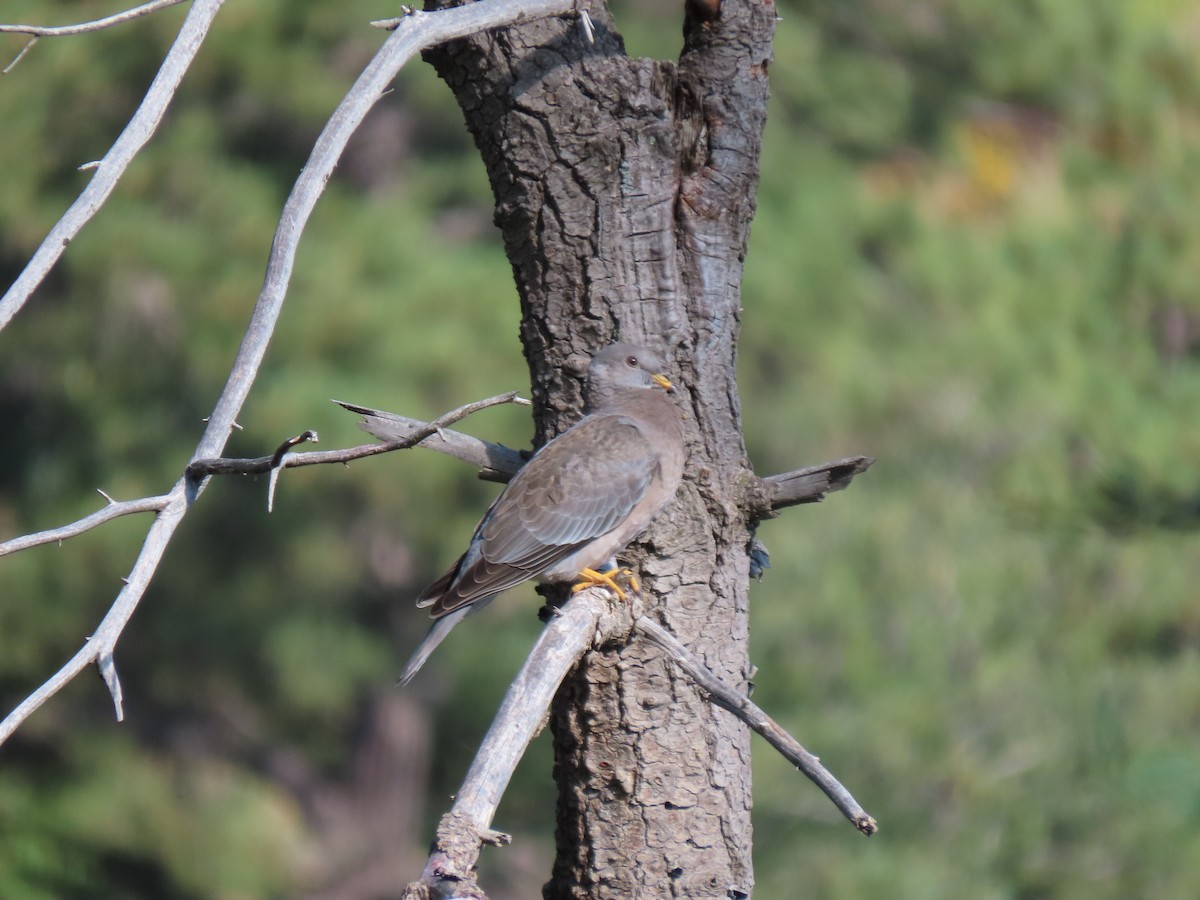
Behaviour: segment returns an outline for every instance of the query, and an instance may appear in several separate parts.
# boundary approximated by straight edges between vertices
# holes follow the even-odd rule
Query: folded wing
[[[436,618],[546,572],[557,563],[621,525],[644,496],[659,469],[658,457],[638,425],[621,414],[600,414],[587,417],[544,447],[519,471],[478,526],[469,548],[456,565],[418,598],[418,606],[432,606],[431,615]]]

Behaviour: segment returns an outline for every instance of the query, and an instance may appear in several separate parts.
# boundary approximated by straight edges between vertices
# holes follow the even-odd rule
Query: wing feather
[[[658,457],[637,424],[621,414],[609,413],[589,416],[546,445],[517,474],[479,524],[470,548],[453,570],[437,582],[437,596],[432,587],[422,595],[421,602],[431,606],[434,618],[539,575],[561,560],[620,525],[645,494],[659,469]]]

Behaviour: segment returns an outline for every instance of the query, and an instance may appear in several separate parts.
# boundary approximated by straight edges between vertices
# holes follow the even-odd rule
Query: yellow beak
[[[663,374],[655,374],[651,376],[653,381],[669,393],[674,393],[675,389],[672,383]]]

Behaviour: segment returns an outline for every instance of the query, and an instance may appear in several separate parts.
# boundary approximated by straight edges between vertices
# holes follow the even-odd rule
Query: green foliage
[[[1194,412],[1200,399],[1200,303],[1189,269],[1200,217],[1186,200],[1195,174],[1198,75],[1179,23],[1189,10],[1107,3],[992,6],[964,1],[947,4],[811,4],[780,22],[762,190],[747,266],[742,364],[748,444],[760,471],[862,451],[881,460],[849,493],[762,527],[775,566],[754,594],[753,632],[761,699],[831,764],[883,825],[867,847],[765,749],[755,767],[759,890],[776,897],[803,883],[814,896],[991,897],[1189,897],[1200,887],[1196,853],[1200,631],[1196,600],[1200,481]],[[1172,315],[1185,334],[1173,343],[1163,332]],[[873,103],[904,105],[880,117]]]
[[[860,451],[881,461],[847,493],[762,526],[774,565],[751,599],[759,700],[834,768],[883,826],[865,842],[770,750],[756,746],[756,860],[760,895],[850,897],[1192,898],[1200,888],[1200,606],[1200,486],[1200,307],[1193,256],[1200,239],[1200,89],[1192,3],[807,0],[781,5],[759,204],[746,270],[741,363],[748,447],[764,474]],[[37,714],[0,754],[0,896],[287,896],[331,882],[348,864],[308,803],[351,791],[372,724],[402,660],[426,624],[408,599],[451,560],[494,490],[450,460],[408,453],[339,467],[288,470],[268,517],[264,481],[217,479],[187,519],[118,651],[129,722],[115,726],[101,685],[83,678]],[[35,299],[0,337],[0,536],[67,523],[101,505],[96,486],[120,498],[161,493],[177,476],[226,375],[259,284],[275,218],[318,129],[381,37],[336,4],[271,1],[227,6],[159,133]],[[306,233],[284,316],[229,453],[256,456],[309,427],[331,448],[364,439],[332,397],[424,416],[528,382],[518,346],[516,293],[494,232],[483,172],[445,89],[420,66],[402,76],[351,147]],[[0,272],[6,285],[88,178],[75,167],[104,153],[135,106],[184,14],[181,8],[90,37],[42,41],[0,84]],[[0,696],[6,711],[72,654],[106,608],[136,554],[145,521],[131,519],[0,562]],[[516,592],[455,633],[414,687],[410,711],[434,736],[429,797],[451,792],[535,629],[532,593]],[[507,797],[501,827],[536,833],[543,856],[552,817],[544,739]],[[627,3],[616,12],[632,52],[674,53],[678,9]],[[523,447],[531,432],[526,412],[507,406],[468,420],[467,430]],[[73,21],[78,3],[8,2],[6,21]]]

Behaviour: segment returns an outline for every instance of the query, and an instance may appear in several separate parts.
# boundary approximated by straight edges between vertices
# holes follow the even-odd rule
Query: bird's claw
[[[623,576],[627,579],[628,586],[637,593],[641,592],[639,581],[633,571],[627,568],[615,568],[602,572],[589,568],[585,568],[578,574],[582,580],[571,588],[571,593],[575,594],[589,587],[603,585],[611,589],[623,602],[628,600],[625,590],[618,583],[616,579]]]
[[[616,576],[625,576],[629,587],[635,592],[639,594],[641,593],[640,583],[636,575],[632,569],[626,568],[616,571]]]

